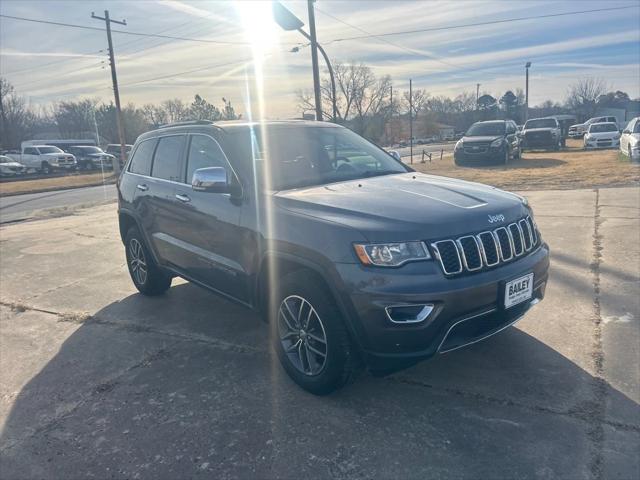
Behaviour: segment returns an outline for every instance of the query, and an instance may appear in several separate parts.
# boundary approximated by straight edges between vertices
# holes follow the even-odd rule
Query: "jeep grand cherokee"
[[[173,276],[179,276],[261,312],[271,325],[273,346],[286,372],[302,387],[316,394],[326,394],[350,381],[363,365],[380,374],[479,341],[511,325],[544,296],[549,260],[548,246],[543,242],[526,199],[488,186],[418,173],[348,129],[330,123],[302,122],[230,123],[190,122],[165,127],[140,135],[118,184],[120,231],[133,284],[145,295],[160,295],[170,287]]]

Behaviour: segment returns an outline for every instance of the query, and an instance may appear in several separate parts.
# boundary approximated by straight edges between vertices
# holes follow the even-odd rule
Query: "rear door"
[[[178,134],[159,137],[153,158],[151,169],[151,174],[147,182],[148,189],[145,193],[153,221],[149,225],[147,230],[162,262],[166,264],[179,265],[181,254],[181,249],[175,240],[177,232],[177,224],[182,213],[180,206],[176,200],[176,185],[181,179],[183,166],[184,150],[187,138],[185,134]]]
[[[194,279],[204,283],[212,288],[242,301],[249,301],[248,278],[241,259],[246,238],[240,225],[242,202],[232,198],[230,194],[194,191],[191,186],[192,175],[197,169],[211,167],[224,167],[229,177],[238,182],[236,174],[217,140],[210,135],[195,133],[190,136],[187,150],[184,183],[176,186],[176,197],[181,206],[181,213],[177,220],[178,229],[176,235],[181,243],[182,252],[181,267]]]

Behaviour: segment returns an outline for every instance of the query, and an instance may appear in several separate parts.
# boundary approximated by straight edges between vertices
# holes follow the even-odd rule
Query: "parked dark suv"
[[[502,163],[507,164],[510,159],[517,159],[521,157],[520,138],[517,133],[517,125],[512,120],[497,120],[491,121],[476,122],[468,129],[463,138],[458,141],[454,148],[454,160],[457,165],[470,165]]]
[[[169,126],[140,135],[118,184],[120,229],[130,273],[137,290],[146,295],[160,295],[170,287],[172,277],[179,276],[261,312],[271,323],[273,345],[285,370],[302,387],[316,394],[325,394],[347,383],[365,364],[373,373],[384,373],[483,339],[509,326],[544,296],[550,253],[535,224],[530,206],[523,197],[479,184],[417,173],[348,129],[327,122],[264,122],[260,124],[194,122]]]

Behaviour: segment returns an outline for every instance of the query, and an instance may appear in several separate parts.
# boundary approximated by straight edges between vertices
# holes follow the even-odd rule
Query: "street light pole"
[[[315,21],[315,16],[313,2],[315,0],[307,0],[311,47],[314,88],[316,120],[323,121],[321,98],[319,71],[318,61],[317,44]]]
[[[335,78],[333,69],[331,64],[329,58],[324,49],[320,44],[316,42],[317,47],[324,59],[326,63],[329,72],[331,84],[332,94],[332,121],[335,123],[337,119],[337,110],[336,89]],[[301,28],[297,30],[306,38],[310,40],[310,36]],[[295,47],[290,51],[297,52],[299,51],[299,47]]]
[[[526,75],[525,92],[525,117],[524,119],[525,123],[528,119],[529,101],[529,69],[531,65],[531,62],[527,62],[525,66]]]
[[[273,1],[272,8],[274,19],[278,25],[286,31],[291,31],[296,30],[304,36],[310,42],[312,50],[312,60],[314,84],[314,88],[316,119],[323,121],[321,98],[320,84],[317,51],[319,49],[327,64],[331,80],[332,95],[333,121],[335,122],[337,118],[336,89],[334,74],[330,61],[325,51],[317,41],[315,25],[315,18],[313,4],[313,0],[308,0],[308,11],[310,27],[310,34],[306,33],[302,28],[305,24],[278,1]],[[299,51],[299,47],[295,47],[290,51],[295,52]]]

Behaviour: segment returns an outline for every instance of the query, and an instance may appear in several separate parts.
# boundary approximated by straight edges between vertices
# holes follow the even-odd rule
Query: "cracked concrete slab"
[[[381,379],[363,375],[354,385],[330,397],[316,398],[301,391],[288,379],[267,347],[269,330],[255,314],[177,278],[166,296],[150,299],[137,294],[128,278],[113,205],[99,206],[70,216],[0,227],[0,322],[0,478],[71,478],[75,477],[156,478],[196,477],[349,478],[506,478],[639,478],[640,431],[638,387],[640,314],[637,299],[640,220],[634,211],[638,189],[621,189],[525,192],[535,209],[537,221],[552,250],[552,270],[546,298],[517,325],[494,338]]]

